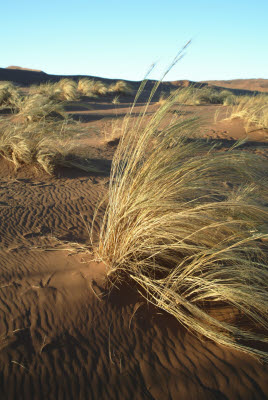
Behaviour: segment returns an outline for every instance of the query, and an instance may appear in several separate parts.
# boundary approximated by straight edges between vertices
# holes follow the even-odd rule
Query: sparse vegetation
[[[70,79],[63,79],[56,83],[48,83],[37,85],[33,85],[30,89],[30,94],[40,94],[44,95],[53,100],[63,101],[65,100],[69,101],[73,100],[77,100],[80,96],[95,97],[104,96],[108,94],[115,94],[119,95],[121,94],[128,95],[132,93],[132,87],[127,82],[123,81],[119,81],[109,86],[103,82],[97,80],[85,78],[81,78],[77,83]]]
[[[40,94],[31,95],[26,97],[20,102],[18,110],[18,117],[26,121],[31,122],[37,121],[43,119],[58,119],[62,120],[66,117],[63,106],[62,104],[45,95]]]
[[[78,98],[77,87],[77,83],[71,79],[61,79],[58,83],[54,84],[56,85],[56,92],[58,88],[59,90],[59,99],[62,100],[66,100],[68,101],[75,100]]]
[[[15,85],[10,82],[8,82],[2,81],[4,82],[0,82],[0,108],[8,108],[12,110],[12,111],[16,111],[18,108],[22,97],[18,89]]]
[[[30,88],[30,94],[34,95],[35,94],[40,94],[45,96],[51,100],[58,101],[63,101],[65,100],[70,101],[78,99],[77,85],[76,82],[70,79],[63,79],[58,82],[54,83],[50,82],[38,85],[32,85]]]
[[[96,93],[93,93],[93,87],[94,81],[90,79],[86,78],[80,78],[78,82],[78,90],[79,94],[84,96],[91,97],[97,97]]]
[[[47,173],[52,174],[56,166],[75,167],[90,172],[100,172],[87,157],[80,158],[81,149],[82,145],[79,144],[79,140],[85,138],[89,132],[84,133],[80,126],[72,121],[66,120],[62,122],[45,119],[42,119],[35,122],[12,122],[9,120],[2,120],[0,124],[0,155],[13,163],[16,169],[23,165],[30,165],[39,164]]]
[[[102,96],[107,94],[108,90],[108,87],[103,82],[99,81],[93,81],[92,88],[92,92],[93,94]]]
[[[233,97],[233,93],[227,90],[219,91],[209,87],[200,88],[192,87],[189,87],[180,89],[176,90],[177,96],[177,100],[180,104],[193,105],[216,104],[225,104],[226,102],[230,102]]]
[[[233,107],[230,108],[228,119],[238,118],[242,118],[245,122],[245,127],[247,131],[251,129],[259,128],[264,128],[268,129],[268,96],[264,94],[260,94],[255,96],[244,96],[236,97]]]
[[[221,344],[268,360],[267,352],[253,346],[252,341],[260,343],[267,342],[267,337],[258,333],[258,327],[268,330],[267,258],[263,250],[265,242],[264,223],[268,216],[263,189],[265,185],[264,160],[252,154],[232,149],[228,151],[219,151],[202,139],[192,140],[198,128],[196,119],[179,119],[173,123],[163,123],[167,114],[177,101],[176,92],[152,116],[145,126],[142,122],[146,111],[130,126],[130,113],[122,123],[122,136],[113,160],[110,182],[108,203],[97,242],[92,233],[92,242],[96,244],[96,257],[107,265],[108,277],[113,284],[130,278],[137,284],[140,292],[148,301],[172,315],[187,328]],[[218,305],[228,305],[239,314],[239,321],[222,320],[209,311]],[[248,323],[242,324],[244,317]]]
[[[115,105],[120,104],[120,99],[119,101],[120,96],[118,95],[119,96],[115,96],[112,101],[112,105],[113,104]]]
[[[113,93],[120,94],[129,95],[133,93],[133,89],[132,89],[131,85],[124,81],[117,81],[115,84],[111,84],[109,87],[108,91],[111,93]]]

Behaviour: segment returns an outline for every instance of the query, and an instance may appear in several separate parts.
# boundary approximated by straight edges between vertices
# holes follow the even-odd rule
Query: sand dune
[[[48,251],[63,241],[68,240],[84,243],[89,239],[81,214],[88,221],[98,197],[105,193],[105,178],[83,177],[74,179],[62,178],[12,180],[1,177],[1,184],[1,240],[1,343],[0,362],[2,373],[0,392],[3,399],[17,398],[19,387],[21,399],[162,399],[166,398],[179,399],[263,399],[268,390],[266,376],[268,368],[252,358],[216,345],[206,340],[200,340],[180,327],[173,319],[146,304],[130,286],[123,291],[110,293],[106,291],[104,281],[105,266],[98,264],[85,264],[90,255],[82,253],[74,255],[68,250]]]
[[[107,195],[111,160],[118,142],[117,138],[105,139],[97,136],[89,142],[94,148],[94,157],[102,166],[102,173],[96,174],[61,168],[57,169],[54,176],[49,175],[36,166],[23,166],[16,171],[10,162],[0,158],[0,298],[0,399],[80,399],[135,400],[242,399],[266,399],[268,391],[268,365],[240,352],[228,349],[187,331],[172,317],[146,303],[136,289],[128,284],[109,292],[106,286],[106,265],[92,261],[91,246],[88,230],[96,205]],[[66,108],[68,113],[88,127],[101,130],[105,125],[108,131],[115,118],[123,117],[128,112],[129,98],[122,98],[122,104],[115,106],[105,101],[92,101],[89,107],[73,102]],[[200,107],[183,107],[184,115],[199,114],[207,118],[206,135],[215,139],[223,149],[229,149],[237,139],[247,137],[242,121],[214,121],[215,105]],[[249,142],[241,147],[241,151],[250,151],[267,157],[267,130],[257,130],[249,134]],[[50,77],[40,71],[27,71],[0,69],[0,79],[4,76],[22,78],[23,83]],[[133,118],[142,110],[142,104],[137,104]],[[154,104],[148,108],[148,114],[153,112],[158,105]],[[233,312],[229,309],[223,309],[222,317]]]
[[[268,79],[234,79],[232,80],[214,80],[204,81],[204,83],[208,83],[208,84],[225,88],[232,89],[238,89],[254,91],[259,92],[268,92]]]

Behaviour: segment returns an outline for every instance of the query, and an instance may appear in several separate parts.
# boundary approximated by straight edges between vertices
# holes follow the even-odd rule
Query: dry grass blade
[[[264,251],[264,239],[268,237],[263,230],[267,216],[267,187],[264,181],[268,163],[252,154],[236,150],[218,151],[205,140],[194,138],[198,127],[196,119],[186,120],[182,117],[170,122],[167,115],[176,102],[176,93],[144,123],[145,113],[133,124],[129,124],[130,114],[123,124],[123,134],[113,160],[110,182],[108,204],[103,220],[95,255],[107,264],[111,281],[128,277],[137,283],[143,296],[157,306],[171,314],[187,328],[216,342],[268,360],[268,353],[253,346],[252,342],[267,343],[267,337],[258,333],[259,326],[267,333],[268,325],[268,302],[267,287],[268,277],[267,258]],[[253,328],[218,319],[209,314],[212,306],[226,303],[251,321]]]

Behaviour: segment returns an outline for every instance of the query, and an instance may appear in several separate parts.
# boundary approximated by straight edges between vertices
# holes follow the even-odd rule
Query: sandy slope
[[[147,305],[134,288],[126,285],[111,292],[106,289],[105,265],[91,262],[92,255],[84,250],[86,245],[90,250],[90,242],[86,224],[90,224],[96,204],[107,193],[109,177],[108,167],[114,148],[100,140],[98,154],[103,156],[104,174],[94,175],[68,170],[58,170],[55,177],[51,177],[35,168],[22,168],[14,172],[12,165],[0,159],[0,348],[0,399],[105,399],[109,400],[158,399],[264,399],[268,392],[267,372],[268,366],[244,354],[224,348],[209,341],[194,336],[182,328],[174,319]],[[241,123],[213,122],[214,106],[195,108],[208,119],[207,134],[221,141],[223,146],[231,146],[233,140],[246,135]],[[116,108],[101,103],[93,105],[91,110],[76,109],[75,114],[87,124],[101,130],[104,125],[108,127],[119,114],[124,115],[128,108],[122,105]],[[266,131],[254,133],[249,144],[241,149],[267,154]],[[77,243],[82,249],[77,252]]]
[[[105,177],[96,181],[91,177],[72,179],[46,179],[39,182],[34,179],[14,181],[1,178],[1,221],[5,221],[1,228],[1,294],[0,299],[1,321],[1,347],[0,358],[2,399],[16,399],[20,392],[20,399],[190,399],[261,399],[268,390],[268,384],[265,377],[268,369],[252,358],[220,347],[208,341],[201,341],[184,330],[172,319],[147,306],[130,287],[111,293],[105,290],[105,265],[84,262],[90,258],[89,254],[80,253],[75,255],[66,250],[50,251],[55,246],[65,245],[59,241],[66,239],[83,243],[89,239],[81,215],[89,221],[98,196],[105,193]]]
[[[204,81],[204,83],[207,83],[211,85],[219,86],[224,88],[235,89],[249,90],[254,91],[264,92],[268,92],[268,79],[235,79],[231,80],[214,80]]]

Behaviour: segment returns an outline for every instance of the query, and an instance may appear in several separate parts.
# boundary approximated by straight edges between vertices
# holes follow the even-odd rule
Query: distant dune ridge
[[[40,72],[44,73],[44,71],[36,69],[25,68],[18,66],[8,66],[6,69],[18,70],[22,70],[36,72]]]
[[[17,66],[9,66],[6,68],[0,68],[0,81],[11,81],[23,85],[37,84],[47,82],[56,82],[63,78],[70,78],[76,80],[84,77],[89,78],[95,78],[104,82],[116,82],[118,79],[111,79],[86,75],[56,75],[48,74],[41,70],[39,70]],[[268,92],[268,79],[236,79],[234,80],[211,80],[198,82],[187,80],[178,80],[170,82],[164,82],[164,85],[170,85],[183,88],[183,87],[196,86],[200,87],[209,86],[231,89],[236,94],[245,94],[249,91],[260,92]],[[132,81],[125,81],[128,82],[135,83]]]
[[[211,85],[216,86],[222,87],[230,89],[241,89],[255,91],[264,92],[268,92],[268,79],[264,79],[258,78],[260,79],[245,79],[223,80],[214,80],[204,81],[204,83],[207,83]]]

